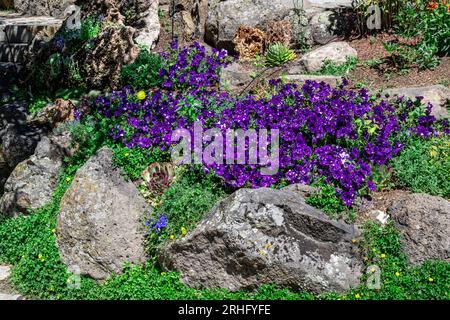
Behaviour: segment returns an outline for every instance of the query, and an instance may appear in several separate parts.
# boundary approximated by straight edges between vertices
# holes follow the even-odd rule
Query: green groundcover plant
[[[416,193],[425,193],[450,198],[450,141],[446,138],[440,138],[434,138],[427,141],[416,139],[411,140],[404,150],[395,158],[392,161],[396,176],[400,186],[405,187]]]

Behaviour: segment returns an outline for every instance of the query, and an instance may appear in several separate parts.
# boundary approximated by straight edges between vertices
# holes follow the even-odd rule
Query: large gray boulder
[[[442,198],[425,194],[412,194],[405,195],[395,200],[388,210],[397,227],[400,232],[405,254],[406,254],[410,263],[415,264],[419,264],[426,260],[439,260],[450,261],[450,202]]]
[[[446,87],[442,85],[430,85],[432,86],[412,87],[408,87],[388,89],[385,90],[384,93],[390,96],[404,96],[414,100],[418,97],[423,97],[422,102],[426,104],[430,102],[433,106],[431,114],[435,116],[438,119],[443,119],[449,117],[448,107],[450,104],[450,88]]]
[[[351,240],[355,235],[352,226],[333,221],[320,211],[306,204],[299,191],[262,189],[241,189],[215,206],[211,213],[196,229],[181,240],[172,241],[161,247],[160,262],[166,270],[175,270],[180,273],[181,280],[190,287],[225,288],[229,290],[248,289],[255,288],[267,282],[295,290],[305,290],[317,293],[328,291],[343,292],[358,284],[362,266]]]
[[[120,273],[125,263],[140,263],[145,261],[145,257],[143,245],[144,235],[140,220],[146,209],[145,202],[132,182],[124,180],[122,171],[113,166],[112,153],[109,149],[103,148],[82,167],[77,172],[71,185],[61,200],[56,229],[57,243],[61,258],[71,272],[85,275],[98,280],[104,279],[114,273]]]
[[[34,126],[30,126],[26,121],[27,116],[25,107],[21,105],[11,104],[9,105],[4,105],[0,107],[0,197],[3,192],[4,184],[16,165],[25,160],[34,153],[36,147],[41,138],[46,132],[45,128]]]
[[[43,137],[37,146],[34,154],[28,159],[18,164],[9,177],[4,188],[4,193],[0,200],[0,212],[8,216],[17,216],[21,214],[26,214],[31,210],[39,208],[51,200],[52,194],[57,184],[59,173],[62,166],[65,154],[63,149],[59,146],[51,141],[49,137]]]
[[[338,42],[333,42],[327,45],[318,48],[309,52],[301,57],[298,63],[305,71],[310,72],[314,72],[320,70],[326,60],[338,65],[344,64],[349,58],[357,58],[357,51],[353,48],[347,43],[342,41]]]

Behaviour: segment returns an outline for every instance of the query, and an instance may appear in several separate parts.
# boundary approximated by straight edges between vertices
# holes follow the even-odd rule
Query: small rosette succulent
[[[266,55],[265,56],[266,60],[266,64],[270,66],[280,66],[296,58],[296,55],[294,51],[290,49],[285,45],[281,43],[275,43],[270,45],[266,51]]]

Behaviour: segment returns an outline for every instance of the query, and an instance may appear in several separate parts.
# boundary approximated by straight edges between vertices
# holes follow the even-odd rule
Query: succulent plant
[[[270,66],[279,66],[284,64],[296,58],[296,55],[294,51],[290,49],[285,45],[281,43],[277,42],[278,43],[271,44],[266,51],[266,55],[265,56],[266,60],[266,64]]]
[[[148,168],[141,173],[142,183],[146,190],[144,195],[147,198],[152,199],[161,195],[170,185],[174,179],[176,166],[171,163],[151,163]]]

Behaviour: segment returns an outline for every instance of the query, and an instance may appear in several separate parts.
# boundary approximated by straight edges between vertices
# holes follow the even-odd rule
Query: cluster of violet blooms
[[[227,50],[218,50],[213,47],[210,55],[204,46],[197,42],[190,46],[178,50],[178,44],[174,40],[170,45],[169,51],[160,53],[164,61],[170,63],[165,67],[161,68],[157,75],[165,79],[162,84],[163,88],[173,90],[183,88],[195,87],[199,88],[204,87],[210,87],[219,81],[219,72],[221,68],[227,66],[233,59],[227,55]]]
[[[204,59],[207,55],[198,43],[193,46],[180,51],[181,57],[169,68],[159,73],[168,77],[163,89],[156,89],[143,100],[138,100],[133,90],[127,87],[120,91],[113,92],[110,97],[100,97],[91,105],[91,110],[113,121],[114,125],[111,135],[116,141],[130,148],[160,149],[168,152],[173,144],[171,140],[173,130],[184,128],[193,133],[194,122],[180,111],[195,98],[195,103],[191,107],[196,121],[201,122],[204,128],[218,128],[225,134],[226,129],[278,129],[280,133],[279,157],[279,171],[273,175],[262,175],[259,165],[237,164],[203,164],[205,172],[212,170],[228,184],[237,188],[246,186],[255,188],[272,186],[282,182],[311,184],[319,178],[334,186],[337,194],[347,206],[351,206],[360,190],[366,189],[375,190],[375,185],[369,178],[372,166],[385,164],[402,149],[401,136],[416,134],[423,136],[435,134],[432,126],[435,120],[430,114],[430,104],[421,116],[411,119],[410,112],[418,103],[399,99],[394,106],[383,100],[379,101],[371,99],[365,89],[354,91],[345,89],[347,84],[344,78],[340,87],[332,88],[323,82],[307,81],[300,87],[294,84],[282,84],[280,80],[270,80],[274,93],[269,99],[258,99],[250,95],[242,98],[235,98],[224,92],[204,88],[208,81],[217,81],[218,69],[228,63],[223,52],[214,51],[207,57],[208,67],[204,66],[197,53],[201,51]],[[201,77],[197,65],[207,69],[208,78]],[[166,89],[179,87],[178,80],[189,88],[183,91]]]

